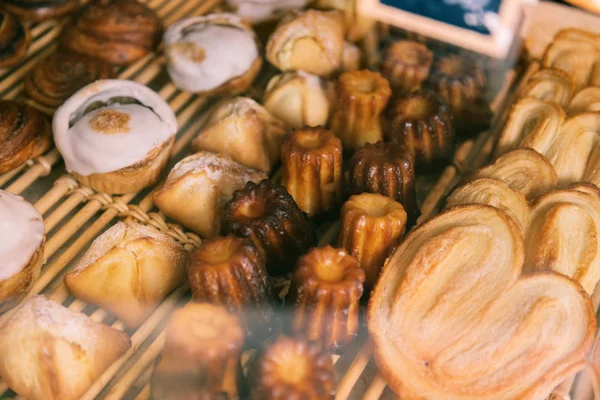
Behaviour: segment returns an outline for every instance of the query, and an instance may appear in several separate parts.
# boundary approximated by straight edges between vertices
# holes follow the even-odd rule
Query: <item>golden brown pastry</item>
[[[235,192],[232,200],[227,203],[222,215],[222,231],[226,234],[232,234],[250,239],[258,250],[265,256],[268,271],[272,275],[281,275],[290,272],[298,258],[317,243],[315,228],[305,214],[299,209],[291,195],[287,192],[283,186],[274,184],[266,179],[257,184],[249,182],[244,189]]]
[[[562,70],[551,68],[545,68],[538,71],[532,75],[521,89],[519,93],[519,98],[527,97],[558,104],[561,107],[566,108],[571,100],[574,91],[573,84],[570,77]]]
[[[167,326],[165,344],[154,368],[150,382],[152,398],[164,400],[199,399],[204,400],[223,399],[234,400],[240,397],[239,381],[241,374],[240,357],[244,340],[244,334],[237,317],[227,311],[224,307],[205,303],[188,303],[186,306],[174,312]]]
[[[341,211],[342,226],[339,239],[339,247],[343,248],[351,255],[357,258],[361,267],[365,272],[366,278],[364,287],[366,291],[370,291],[374,286],[385,260],[392,250],[399,242],[406,228],[407,218],[406,212],[401,204],[385,196],[378,194],[363,193],[359,195],[351,196],[344,204]]]
[[[229,155],[235,161],[248,167],[269,173],[280,158],[280,148],[286,133],[286,127],[284,123],[272,115],[264,108],[254,100],[244,97],[238,97],[225,100],[218,104],[211,114],[204,128],[192,142],[192,148],[196,151],[205,150]]]
[[[165,214],[195,232],[206,238],[214,237],[220,231],[220,216],[225,205],[232,197],[235,191],[242,188],[249,181],[258,182],[267,177],[264,173],[241,165],[229,157],[224,155],[203,151],[186,157],[174,166],[167,178],[165,184],[154,193],[154,203]]]
[[[282,184],[292,196],[302,211],[306,212],[311,217],[324,212],[341,203],[343,186],[342,177],[342,143],[331,131],[322,127],[306,128],[293,130],[286,138],[281,149],[282,159]]]
[[[13,15],[6,11],[0,9],[0,68],[7,68],[13,66],[24,58],[28,50],[31,43],[30,32],[29,27],[24,24]]]
[[[392,389],[403,399],[423,398],[452,400],[465,399],[544,399],[558,384],[586,366],[586,356],[592,345],[596,321],[591,301],[580,285],[567,277],[545,272],[521,276],[524,254],[523,238],[517,224],[505,213],[495,208],[482,205],[469,205],[452,208],[432,218],[411,232],[386,263],[382,275],[371,296],[367,319],[378,369]]]
[[[99,376],[131,347],[130,338],[125,334],[107,325],[95,322],[84,314],[71,311],[52,300],[43,296],[34,296],[19,308],[16,312],[0,329],[0,376],[3,382],[19,395],[30,400],[78,400]]]
[[[361,51],[359,47],[353,43],[345,40],[342,60],[342,66],[341,71],[346,72],[354,72],[360,68],[363,56]]]
[[[378,73],[367,70],[343,73],[337,82],[336,91],[336,107],[331,120],[331,128],[342,141],[344,148],[355,150],[367,143],[374,143],[383,139],[382,114],[392,94],[389,82]]]
[[[578,91],[586,86],[596,85],[600,84],[600,70],[596,67],[600,59],[600,49],[598,45],[581,39],[581,37],[571,37],[570,31],[562,31],[557,34],[552,42],[548,46],[543,56],[542,65],[546,68],[555,68],[563,71],[570,77],[574,87],[574,90]]]
[[[119,222],[96,239],[72,271],[66,274],[64,278],[65,285],[75,297],[108,310],[130,327],[137,327],[143,323],[169,293],[185,282],[187,265],[189,257],[188,252],[172,238],[152,227],[132,222]]]
[[[572,98],[566,109],[569,116],[588,111],[600,111],[600,87],[596,86],[591,86],[583,89],[576,93]]]
[[[429,75],[433,61],[433,53],[424,45],[417,42],[405,40],[399,40],[392,43],[386,51],[382,65],[382,73],[390,82],[393,88],[399,92],[408,91],[420,86],[421,84]]]
[[[345,22],[347,39],[353,42],[360,41],[369,31],[375,27],[376,21],[358,12],[358,0],[316,0],[310,5],[316,8],[324,10],[339,10],[343,13]]]
[[[1,7],[7,10],[23,20],[35,22],[62,17],[75,11],[80,6],[80,0],[3,0]]]
[[[66,49],[96,58],[115,65],[130,65],[155,49],[159,42],[162,34],[162,25],[156,14],[150,8],[136,0],[93,0],[84,5],[74,18],[74,23],[67,25],[60,40],[61,45]]]
[[[48,150],[52,143],[50,124],[44,115],[34,108],[29,106],[20,104],[10,100],[2,100],[0,103],[0,173],[4,173],[18,167],[27,161],[36,157],[40,156]]]

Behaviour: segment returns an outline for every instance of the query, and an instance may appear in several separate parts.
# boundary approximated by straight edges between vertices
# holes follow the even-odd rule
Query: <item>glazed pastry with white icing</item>
[[[72,96],[57,110],[53,120],[54,141],[65,162],[67,170],[81,183],[99,191],[118,194],[138,191],[157,182],[161,171],[168,161],[174,142],[174,136],[177,131],[177,120],[169,105],[155,92],[143,85],[129,80],[100,80],[81,89]]]
[[[44,233],[44,225],[41,214],[29,203],[20,196],[0,190],[0,312],[5,311],[13,306],[25,296],[39,275],[42,263],[45,238]]]
[[[257,24],[276,20],[282,17],[287,11],[295,9],[300,9],[306,6],[308,2],[307,0],[226,0],[225,2],[228,7],[234,11],[236,15],[253,24]]]

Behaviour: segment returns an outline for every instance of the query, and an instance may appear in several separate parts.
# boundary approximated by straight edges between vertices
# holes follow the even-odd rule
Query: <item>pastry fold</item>
[[[519,98],[527,97],[549,102],[554,103],[565,109],[570,102],[574,92],[574,86],[569,75],[565,72],[561,70],[553,68],[545,68],[538,71],[531,76],[519,92]]]
[[[0,10],[0,68],[6,68],[11,67],[23,59],[27,53],[31,43],[31,36],[29,28],[10,13],[4,10]]]
[[[596,112],[600,111],[600,87],[596,86],[592,86],[583,89],[576,93],[572,98],[566,109],[569,116],[571,116],[588,111],[592,111]]]

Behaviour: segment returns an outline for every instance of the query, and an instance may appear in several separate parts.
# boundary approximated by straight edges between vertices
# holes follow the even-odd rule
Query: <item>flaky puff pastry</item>
[[[574,92],[574,86],[570,77],[567,73],[561,70],[552,68],[545,68],[538,71],[532,75],[518,93],[519,98],[527,97],[550,102],[555,103],[564,108],[568,107]]]
[[[581,113],[589,111],[593,111],[597,112],[600,111],[600,86],[592,86],[583,89],[576,93],[575,93],[567,107],[566,106],[567,114],[570,116]]]
[[[233,400],[240,398],[240,380],[241,374],[240,357],[244,340],[244,332],[237,317],[227,311],[224,307],[205,303],[188,303],[186,306],[174,312],[167,326],[165,344],[152,373],[150,385],[153,398],[165,400],[197,399],[210,400],[223,398]]]
[[[5,68],[13,66],[23,59],[27,53],[31,43],[31,34],[29,28],[12,14],[4,10],[0,10],[0,68]]]
[[[65,275],[64,280],[66,286],[74,296],[111,312],[130,327],[136,327],[142,324],[166,296],[185,281],[188,252],[172,238],[151,227],[132,222],[119,222],[96,239],[72,272]]]
[[[428,77],[433,61],[433,53],[423,44],[418,42],[406,40],[399,40],[392,43],[386,51],[382,65],[382,73],[390,82],[394,90],[403,91],[408,91],[419,86]]]
[[[312,7],[325,10],[340,10],[344,15],[346,30],[346,36],[349,41],[356,42],[363,38],[369,31],[375,27],[376,21],[362,14],[358,10],[358,0],[317,0],[312,3]]]
[[[379,281],[372,293],[368,311],[368,327],[374,346],[375,359],[380,372],[393,390],[403,399],[443,399],[497,399],[508,400],[545,398],[561,382],[583,368],[593,340],[596,320],[590,298],[578,283],[560,274],[544,272],[521,275],[525,248],[519,227],[507,214],[495,208],[482,205],[470,205],[452,208],[425,222],[410,233],[386,263]]]
[[[80,398],[92,384],[107,368],[130,348],[131,342],[127,335],[106,325],[92,321],[89,317],[81,313],[74,312],[43,296],[34,296],[21,306],[16,312],[0,329],[0,375],[4,383],[21,396],[31,400],[75,400]]]

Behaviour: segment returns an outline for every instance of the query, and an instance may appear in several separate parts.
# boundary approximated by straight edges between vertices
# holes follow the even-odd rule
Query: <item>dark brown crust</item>
[[[62,17],[75,11],[80,6],[80,0],[2,0],[2,7],[22,19],[28,21],[35,22]]]
[[[29,27],[24,24],[13,15],[4,10],[0,10],[0,68],[5,68],[13,66],[24,58],[31,44],[31,40]]]
[[[433,53],[424,45],[417,42],[405,40],[400,40],[392,43],[387,50],[382,63],[382,73],[389,79],[391,84],[394,89],[400,92],[407,91],[419,86],[428,76],[430,71],[433,60]]]

